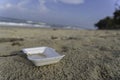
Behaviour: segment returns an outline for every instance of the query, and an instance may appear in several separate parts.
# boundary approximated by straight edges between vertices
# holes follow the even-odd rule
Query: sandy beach
[[[108,30],[73,30],[53,29],[32,28],[14,27],[0,27],[0,80],[119,80],[120,78],[120,31],[114,30],[106,31]],[[46,46],[54,48],[55,50],[61,54],[64,54],[65,56],[59,63],[38,67],[34,66],[33,63],[28,60],[27,61],[26,55],[20,54],[21,53],[21,49],[26,48],[34,47],[38,47],[41,46]]]

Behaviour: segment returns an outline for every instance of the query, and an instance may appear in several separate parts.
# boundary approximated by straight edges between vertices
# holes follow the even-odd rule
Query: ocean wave
[[[36,24],[24,23],[19,23],[7,22],[0,22],[0,25],[3,26],[13,26],[26,27],[39,27],[43,28],[41,27],[45,28],[49,28],[51,26],[44,24]]]

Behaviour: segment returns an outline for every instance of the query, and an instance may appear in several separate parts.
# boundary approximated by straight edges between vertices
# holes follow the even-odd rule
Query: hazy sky
[[[19,18],[24,19],[30,20],[39,21],[50,23],[64,24],[71,25],[78,25],[82,27],[93,28],[94,24],[101,19],[107,16],[111,16],[115,9],[114,4],[116,0],[0,0],[0,16],[9,17]]]

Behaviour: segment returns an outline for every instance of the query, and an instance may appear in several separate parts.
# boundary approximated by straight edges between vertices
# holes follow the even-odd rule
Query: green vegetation
[[[99,29],[120,29],[120,9],[118,9],[114,12],[114,16],[113,17],[109,17],[109,16],[101,20],[94,25]]]

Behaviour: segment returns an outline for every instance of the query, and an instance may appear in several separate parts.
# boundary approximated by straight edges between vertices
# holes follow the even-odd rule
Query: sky
[[[115,11],[115,7],[114,5],[116,0],[0,0],[0,16],[15,18],[30,20],[35,21],[48,23],[55,24],[67,25],[78,26],[86,28],[94,28],[94,24],[100,20],[101,19],[107,16],[112,16],[114,11]],[[120,3],[120,0],[118,0],[119,2],[117,3]]]

